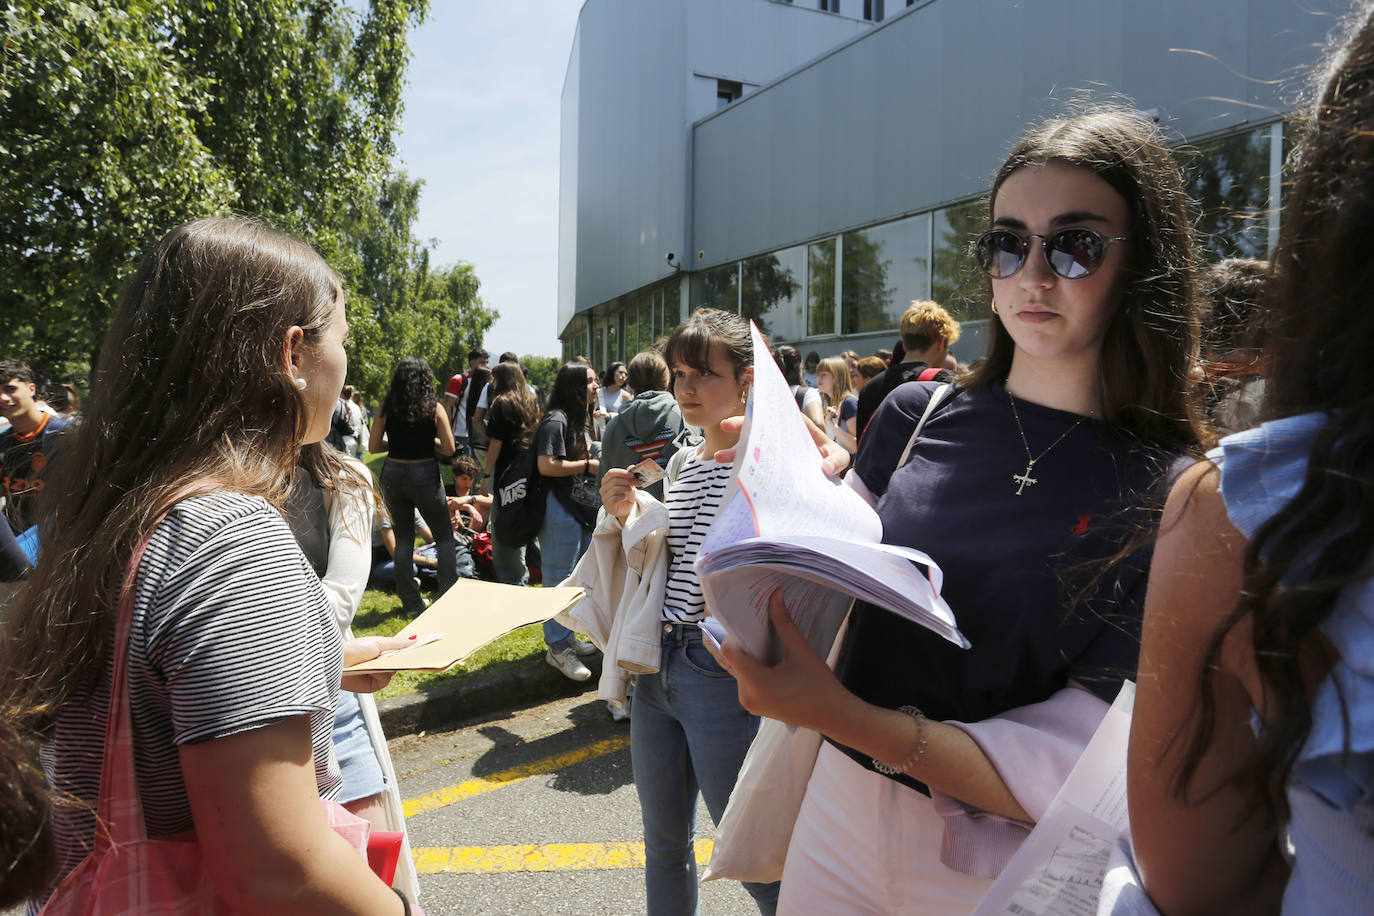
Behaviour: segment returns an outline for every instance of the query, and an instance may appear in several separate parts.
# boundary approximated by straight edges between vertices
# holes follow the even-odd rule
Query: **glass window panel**
[[[842,333],[853,334],[896,329],[904,312],[912,300],[926,298],[929,285],[928,267],[929,217],[923,215],[880,226],[846,233],[842,238],[843,250],[841,283]]]
[[[806,334],[804,282],[806,274],[806,246],[798,246],[744,261],[742,268],[742,316],[755,321],[764,335],[774,342],[798,339]]]
[[[661,298],[661,291],[655,290],[648,295],[642,300],[640,308],[639,325],[641,330],[639,347],[637,352],[650,348],[656,339],[657,335],[655,315],[656,305]]]
[[[960,321],[984,319],[988,317],[986,306],[989,294],[986,276],[978,267],[969,251],[970,243],[988,227],[987,201],[983,198],[935,211],[933,215],[933,267],[931,281],[931,298]]]
[[[1201,260],[1218,260],[1232,257],[1263,258],[1268,257],[1268,209],[1270,186],[1270,128],[1266,126],[1255,130],[1219,138],[1176,150],[1176,155],[1183,172],[1185,189],[1197,209],[1196,222]]]
[[[704,307],[714,308],[734,313],[738,313],[738,264],[732,263],[695,274],[692,278],[692,297],[691,302],[693,310]]]
[[[681,318],[681,284],[677,282],[670,282],[664,289],[664,294],[662,302],[661,322],[657,336],[666,336],[679,325]]]
[[[597,317],[593,326],[592,351],[588,356],[594,366],[604,365],[605,320]]]
[[[624,312],[624,336],[625,342],[623,360],[628,361],[639,349],[638,316],[639,312],[638,301],[643,298],[642,294],[633,302],[627,305]]]
[[[834,331],[834,304],[836,239],[830,239],[808,246],[807,335],[832,335]]]
[[[611,362],[622,359],[621,352],[621,337],[620,328],[621,316],[618,308],[607,316],[606,350],[601,362],[594,364],[599,373]]]

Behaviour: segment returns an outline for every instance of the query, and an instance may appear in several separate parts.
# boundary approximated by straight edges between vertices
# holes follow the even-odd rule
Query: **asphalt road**
[[[612,723],[603,703],[583,695],[508,714],[455,731],[402,737],[389,743],[407,807],[410,837],[419,869],[423,907],[431,914],[632,914],[645,912],[640,814],[631,773],[628,723]],[[739,883],[719,880],[701,885],[702,914],[749,914],[758,912]],[[703,804],[698,807],[698,856],[708,855],[714,828]]]

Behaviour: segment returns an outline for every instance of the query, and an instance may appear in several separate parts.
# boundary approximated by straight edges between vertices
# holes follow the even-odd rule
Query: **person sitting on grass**
[[[373,559],[369,587],[392,591],[395,585],[395,564],[394,560],[397,544],[392,520],[384,505],[378,504],[372,534]],[[437,554],[425,552],[423,548],[415,548],[412,557],[415,569],[415,578],[423,584],[437,582]],[[416,510],[414,522],[416,538],[428,545],[433,542],[432,534]]]
[[[453,470],[455,495],[446,499],[455,532],[464,527],[475,532],[485,530],[493,498],[486,494],[474,493],[473,488],[482,470],[477,461],[469,456],[459,456],[453,460]]]

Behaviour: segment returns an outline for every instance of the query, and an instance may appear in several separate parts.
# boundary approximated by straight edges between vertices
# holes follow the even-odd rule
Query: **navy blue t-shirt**
[[[1176,455],[1135,445],[1100,422],[1017,399],[1016,409],[1036,463],[1026,486],[1013,478],[1026,472],[1027,456],[1006,389],[1000,386],[956,393],[936,408],[903,469],[892,472],[938,382],[900,385],[882,402],[862,440],[855,471],[878,500],[885,541],[926,551],[944,571],[943,593],[972,648],[965,651],[917,625],[871,605],[858,604],[836,673],[857,696],[882,707],[917,706],[931,719],[973,722],[1047,699],[1073,678],[1109,703],[1135,671],[1150,547],[1145,545],[1112,567],[1083,604],[1072,599],[1140,529],[1143,505],[1160,505],[1163,481]],[[852,758],[871,769],[870,758],[845,748]]]

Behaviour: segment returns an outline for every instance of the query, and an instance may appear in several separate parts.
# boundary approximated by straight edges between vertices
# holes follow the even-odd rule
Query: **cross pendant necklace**
[[[1027,461],[1026,469],[1023,473],[1011,475],[1013,482],[1018,485],[1015,495],[1022,495],[1026,487],[1039,483],[1038,478],[1030,476],[1036,462],[1042,459],[1082,422],[1084,417],[1080,415],[1076,421],[1071,425],[1047,448],[1037,456],[1033,456],[1016,407],[1014,398],[1008,388],[1008,395],[1016,425],[1026,453]]]

